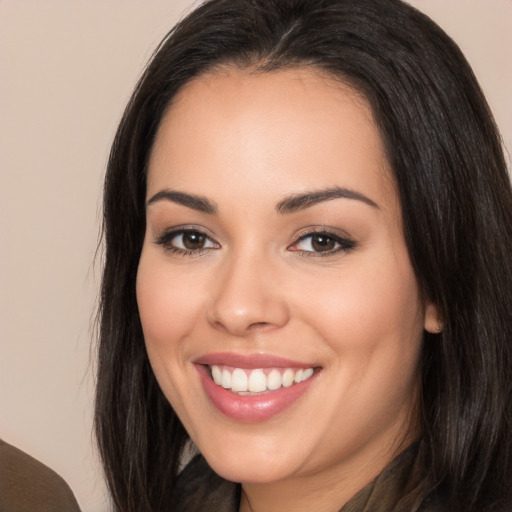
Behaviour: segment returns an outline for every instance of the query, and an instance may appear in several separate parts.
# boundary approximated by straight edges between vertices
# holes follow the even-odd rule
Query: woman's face
[[[216,472],[233,481],[267,483],[308,476],[358,473],[372,475],[383,467],[411,426],[418,390],[418,366],[423,329],[436,321],[434,308],[422,300],[403,237],[400,206],[379,135],[367,102],[352,89],[312,70],[290,70],[260,74],[230,69],[197,78],[181,90],[161,123],[150,160],[147,199],[147,229],[137,277],[137,297],[148,354],[158,382],[191,437]]]

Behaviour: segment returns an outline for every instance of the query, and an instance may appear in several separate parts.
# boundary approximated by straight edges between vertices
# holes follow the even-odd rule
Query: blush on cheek
[[[138,270],[136,289],[138,307],[145,338],[157,344],[167,344],[172,340],[181,339],[194,325],[199,307],[198,298],[191,287],[180,284],[179,279],[174,276],[158,271],[158,264],[142,259]]]
[[[304,297],[301,312],[309,319],[309,323],[321,325],[324,337],[334,349],[346,351],[355,350],[359,353],[368,350],[388,339],[392,345],[398,342],[398,346],[409,345],[411,341],[420,338],[423,323],[422,316],[422,305],[416,281],[411,271],[410,275],[404,275],[399,268],[399,263],[392,256],[388,261],[379,260],[379,265],[365,265],[365,272],[354,271],[341,276],[338,283],[327,282],[319,280],[307,282],[308,295]],[[402,267],[410,268],[405,262]]]

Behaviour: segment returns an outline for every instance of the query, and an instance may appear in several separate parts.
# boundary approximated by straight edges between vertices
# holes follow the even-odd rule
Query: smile
[[[271,368],[249,369],[238,368],[215,365],[210,366],[211,377],[216,384],[234,393],[245,394],[263,393],[269,391],[276,391],[282,387],[287,388],[304,381],[310,378],[314,372],[313,368],[296,369],[292,368]]]
[[[244,355],[228,353],[205,355],[194,361],[205,394],[212,406],[225,417],[237,422],[251,423],[268,420],[283,413],[294,406],[305,395],[322,373],[322,368],[315,364],[308,364],[270,355]]]

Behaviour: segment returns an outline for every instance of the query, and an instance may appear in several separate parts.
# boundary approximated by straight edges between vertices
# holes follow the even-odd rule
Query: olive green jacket
[[[70,488],[60,476],[48,467],[22,451],[0,440],[0,512],[81,512],[78,504]]]

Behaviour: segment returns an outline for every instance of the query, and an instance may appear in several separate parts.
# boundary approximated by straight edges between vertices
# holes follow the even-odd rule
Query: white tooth
[[[233,371],[231,381],[231,390],[234,392],[242,392],[247,391],[248,378],[244,370],[238,368]]]
[[[299,369],[295,374],[294,382],[296,383],[300,383],[302,381],[303,377],[303,370],[301,369]]]
[[[276,390],[280,388],[282,384],[282,380],[281,375],[279,371],[275,369],[274,369],[268,374],[267,379],[267,388],[270,390]]]
[[[252,371],[249,377],[248,382],[248,390],[251,392],[259,392],[266,391],[267,387],[267,379],[265,375],[261,369],[256,370]]]
[[[222,372],[222,380],[221,384],[223,388],[230,389],[231,387],[231,383],[232,377],[231,379],[231,374],[228,370],[224,369]]]
[[[307,379],[312,376],[314,372],[313,368],[309,368],[303,371],[302,379],[303,381]]]
[[[212,377],[214,381],[217,385],[221,385],[222,381],[222,372],[218,366],[214,365],[211,367],[211,371]]]
[[[286,369],[282,377],[282,384],[284,387],[288,387],[292,385],[294,382],[295,374],[293,370],[291,369]]]

